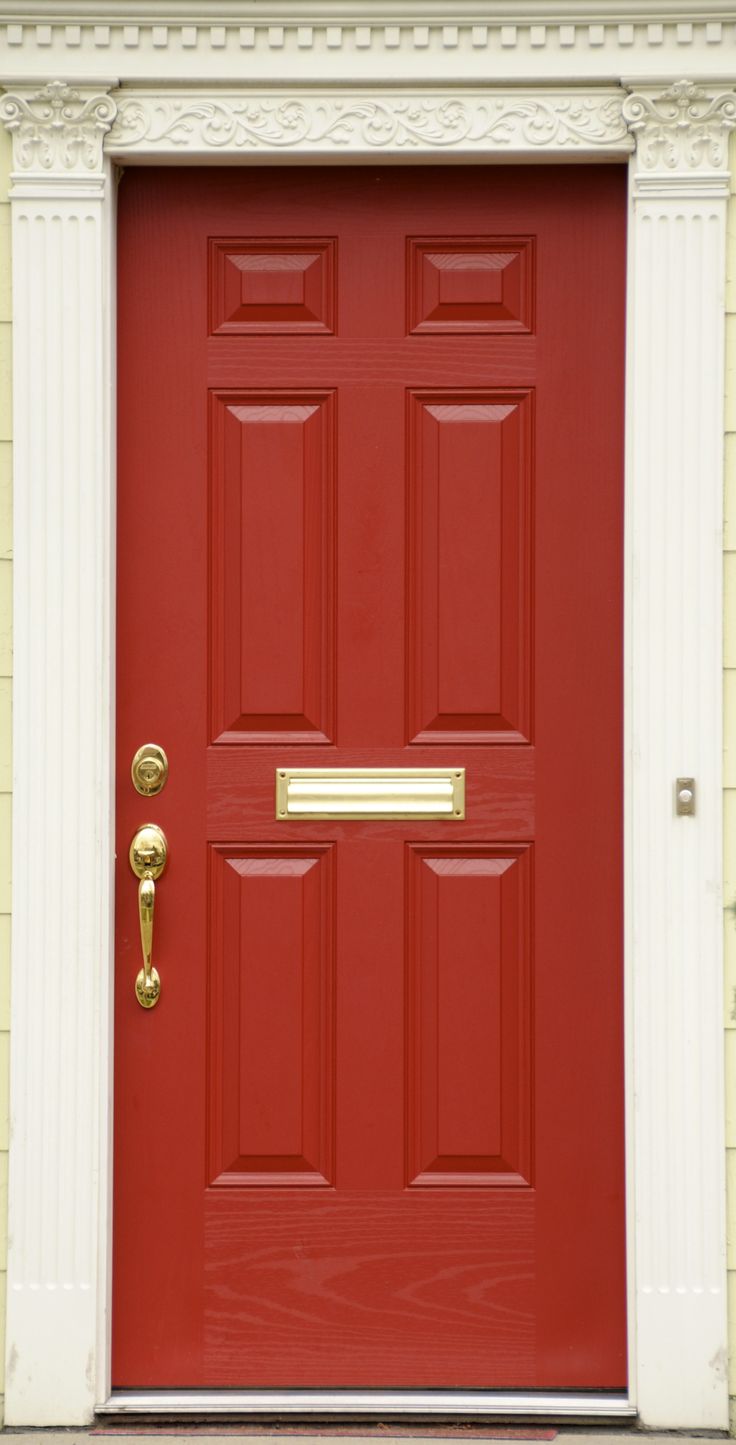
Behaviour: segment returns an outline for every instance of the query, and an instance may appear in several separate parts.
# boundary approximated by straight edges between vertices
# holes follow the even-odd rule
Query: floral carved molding
[[[613,154],[636,149],[639,172],[726,172],[728,164],[728,132],[736,127],[736,92],[701,87],[688,80],[627,94],[607,88],[560,94],[485,90],[403,93],[388,91],[257,93],[253,91],[162,93],[156,90],[109,93],[81,85],[76,88],[57,78],[41,88],[21,87],[0,98],[0,118],[14,138],[14,171],[76,175],[101,171],[103,151],[116,156],[227,153],[411,153],[432,152],[532,154],[538,152]]]
[[[623,103],[623,116],[636,140],[638,165],[642,170],[719,171],[726,169],[728,162],[728,134],[736,125],[736,94],[733,90],[716,92],[698,86],[687,80],[680,80],[666,89],[650,93],[631,93]]]
[[[394,94],[339,96],[320,94],[283,96],[231,95],[205,98],[120,95],[116,119],[106,143],[110,152],[204,151],[355,150],[502,150],[627,148],[628,131],[622,116],[623,96],[612,96],[609,90],[597,96],[534,98],[526,96]]]
[[[6,93],[0,100],[0,119],[13,137],[13,164],[16,171],[94,172],[101,168],[103,140],[115,116],[116,106],[109,94],[74,89],[63,81],[54,80],[42,88],[27,93]]]

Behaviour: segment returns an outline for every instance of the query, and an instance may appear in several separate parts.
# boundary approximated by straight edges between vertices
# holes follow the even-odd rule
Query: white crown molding
[[[493,23],[517,23],[523,25],[544,20],[556,23],[593,20],[612,23],[625,19],[642,23],[693,16],[693,0],[564,0],[523,0],[465,0],[453,7],[458,20],[484,18]],[[408,22],[433,15],[447,20],[448,8],[444,0],[310,0],[271,0],[267,7],[258,0],[219,0],[210,7],[212,23],[230,20],[236,22],[254,17],[266,21],[272,18],[286,18],[299,21],[311,15],[319,19],[353,21],[367,16],[380,20],[400,16]],[[201,0],[116,0],[42,0],[26,4],[15,0],[0,0],[0,18],[24,17],[39,24],[52,19],[66,22],[83,19],[121,23],[137,18],[156,23],[160,21],[204,20]],[[699,6],[701,20],[734,19],[733,0],[712,0]]]
[[[119,76],[121,83],[203,80],[233,83],[257,79],[262,83],[364,82],[380,78],[402,84],[437,79],[506,83],[533,80],[552,82],[561,75],[604,82],[620,75],[665,80],[684,71],[700,80],[721,78],[732,74],[736,21],[733,5],[717,0],[693,16],[693,6],[680,0],[658,3],[624,0],[617,4],[571,0],[564,6],[536,0],[521,7],[469,0],[455,10],[437,0],[323,0],[273,0],[267,11],[253,0],[222,0],[208,12],[192,0],[128,0],[127,5],[98,3],[15,5],[0,0],[0,82],[47,77],[52,73],[92,77],[103,66]]]
[[[360,154],[403,152],[503,153],[570,152],[613,154],[630,150],[632,143],[622,114],[623,94],[612,89],[561,95],[439,92],[375,92],[344,97],[327,92],[210,94],[119,93],[116,119],[105,144],[111,156],[218,153],[228,155],[289,152]]]

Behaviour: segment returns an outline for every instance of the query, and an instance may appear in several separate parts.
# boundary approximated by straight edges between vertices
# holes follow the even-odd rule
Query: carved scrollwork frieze
[[[622,97],[609,92],[539,98],[535,96],[406,94],[356,95],[313,94],[284,97],[252,94],[173,97],[122,94],[107,144],[109,152],[242,151],[453,150],[506,151],[627,149],[628,133],[622,114]]]

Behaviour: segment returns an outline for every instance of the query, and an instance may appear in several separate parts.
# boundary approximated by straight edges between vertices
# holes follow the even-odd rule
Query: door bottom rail
[[[318,1418],[352,1417],[395,1418],[473,1417],[571,1419],[587,1420],[634,1419],[637,1411],[625,1393],[596,1391],[560,1392],[457,1390],[359,1390],[344,1389],[224,1390],[115,1390],[97,1409],[97,1415],[200,1416],[223,1415]]]

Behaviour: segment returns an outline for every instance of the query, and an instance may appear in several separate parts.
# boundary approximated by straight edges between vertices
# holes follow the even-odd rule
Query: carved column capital
[[[702,194],[705,187],[712,187],[715,192],[727,191],[729,179],[729,132],[736,127],[736,94],[733,90],[698,85],[686,78],[665,87],[642,87],[630,93],[623,104],[623,116],[636,142],[636,180],[639,188],[648,191],[686,184],[692,192]]]
[[[16,176],[91,176],[102,172],[104,138],[116,115],[117,105],[103,88],[86,85],[72,86],[62,80],[53,80],[43,87],[31,86],[18,87],[0,97],[0,120],[11,134],[13,141],[13,169]]]

